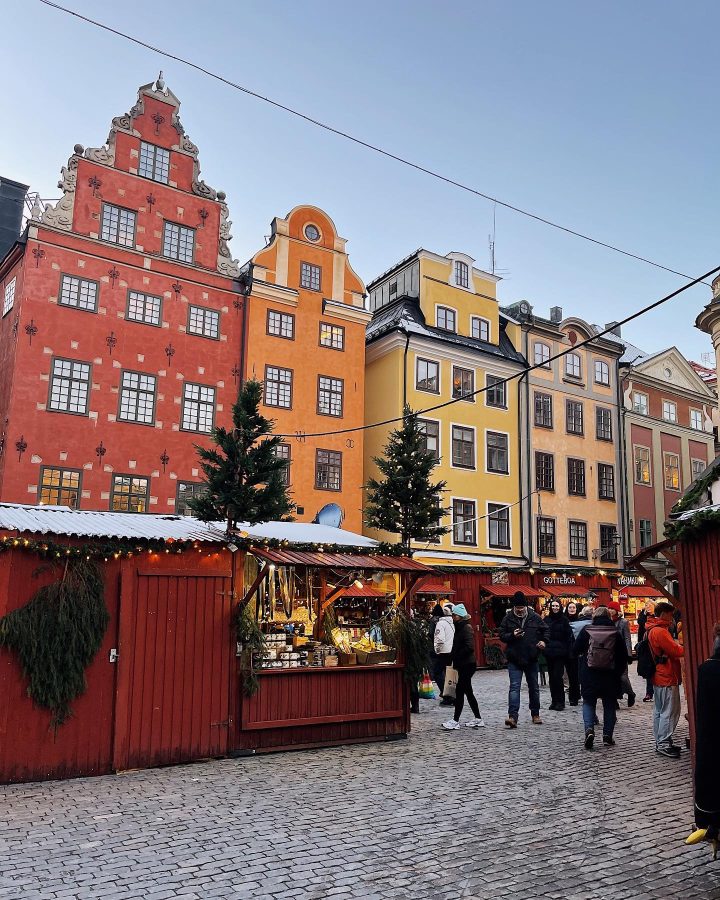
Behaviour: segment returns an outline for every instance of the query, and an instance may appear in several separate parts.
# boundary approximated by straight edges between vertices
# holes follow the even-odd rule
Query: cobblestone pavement
[[[620,711],[616,748],[584,751],[579,711],[544,712],[544,726],[532,726],[525,708],[517,731],[505,730],[506,672],[482,672],[474,680],[488,728],[443,732],[439,727],[445,716],[434,701],[422,701],[423,714],[413,717],[414,732],[408,741],[226,760],[91,779],[0,788],[0,898],[44,898],[291,898],[295,900],[404,898],[464,899],[652,900],[720,898],[720,862],[713,863],[707,847],[686,848],[683,844],[691,823],[691,787],[688,755],[677,763],[653,753],[649,703]],[[547,688],[542,691],[543,708],[550,704]],[[683,719],[679,739],[687,734]]]

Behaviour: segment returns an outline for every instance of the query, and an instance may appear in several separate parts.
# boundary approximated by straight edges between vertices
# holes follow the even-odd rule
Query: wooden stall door
[[[114,749],[114,769],[120,770],[186,762],[201,758],[221,756],[227,752],[230,717],[230,666],[232,652],[230,576],[218,571],[163,571],[128,569],[122,571],[118,679]]]

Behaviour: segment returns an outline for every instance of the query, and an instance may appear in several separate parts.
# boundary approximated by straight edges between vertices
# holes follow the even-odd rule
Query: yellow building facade
[[[436,543],[413,545],[415,557],[430,564],[468,566],[521,565],[523,540],[520,501],[521,468],[519,430],[519,379],[503,383],[526,365],[519,350],[521,327],[500,311],[496,297],[497,277],[475,267],[473,258],[459,252],[443,256],[420,249],[368,285],[369,303],[373,318],[367,330],[365,418],[366,424],[402,415],[405,403],[420,414],[428,449],[438,457],[432,478],[448,482],[442,505],[451,511],[444,523],[451,531]],[[396,425],[368,430],[365,434],[364,481],[378,473],[372,458],[381,456],[390,430]],[[367,530],[374,538],[395,540],[394,536]],[[439,409],[433,408],[454,399],[459,401]]]
[[[561,307],[552,308],[549,319],[537,315],[526,301],[505,308],[505,312],[518,323],[522,333],[521,351],[533,368],[521,385],[520,410],[521,444],[530,451],[523,454],[523,512],[526,539],[525,554],[534,567],[595,569],[600,573],[622,567],[625,549],[623,545],[625,492],[622,426],[620,421],[618,361],[625,347],[614,334],[597,338],[597,328],[581,319],[563,316]],[[566,350],[566,355],[558,359],[552,358]]]

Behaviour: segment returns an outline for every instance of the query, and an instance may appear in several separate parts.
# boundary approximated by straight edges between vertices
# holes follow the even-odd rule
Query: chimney
[[[550,309],[550,321],[555,324],[559,324],[563,318],[563,312],[562,307],[555,306]]]
[[[2,260],[12,246],[19,237],[21,232],[25,198],[28,190],[28,186],[0,176],[0,260]]]
[[[605,324],[605,330],[609,330],[611,334],[621,338],[621,326],[617,322],[613,321]]]

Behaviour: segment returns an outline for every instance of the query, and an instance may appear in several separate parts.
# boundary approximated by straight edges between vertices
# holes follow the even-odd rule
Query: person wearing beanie
[[[474,717],[464,724],[468,727],[484,727],[485,723],[480,713],[478,703],[473,691],[472,682],[472,677],[476,670],[475,645],[475,636],[470,617],[464,604],[454,604],[452,615],[455,628],[451,655],[452,663],[458,674],[456,689],[454,717],[441,725],[446,730],[456,730],[460,728],[460,718],[466,696]]]
[[[451,665],[451,655],[455,628],[452,618],[452,610],[437,604],[433,611],[434,626],[431,625],[432,632],[430,658],[433,678],[438,685],[440,696],[440,706],[446,706],[454,705],[453,699],[443,697],[447,667]]]
[[[593,610],[592,622],[583,629],[576,641],[573,650],[579,661],[579,671],[583,702],[584,746],[588,751],[593,749],[595,737],[595,725],[599,724],[596,713],[598,699],[603,703],[603,744],[608,747],[615,746],[614,731],[617,719],[616,702],[622,672],[628,663],[624,639],[613,623],[608,608],[600,605]]]
[[[627,653],[627,662],[629,663],[632,658],[632,644],[629,624],[622,614],[622,608],[619,602],[613,601],[606,604],[610,612],[610,615],[618,631],[622,636],[624,641]],[[627,694],[628,700],[628,708],[630,708],[636,703],[636,696],[629,678],[628,665],[626,664],[620,680],[620,687],[618,699],[622,699],[623,695]]]
[[[506,614],[501,623],[499,633],[500,639],[506,646],[506,653],[510,683],[508,705],[508,716],[505,721],[506,726],[513,729],[517,727],[520,703],[520,693],[523,675],[527,684],[529,696],[529,706],[533,724],[543,724],[540,715],[540,694],[538,682],[539,671],[538,658],[541,651],[545,649],[547,637],[547,626],[536,612],[528,609],[527,600],[521,591],[517,591],[512,598],[512,609]]]

